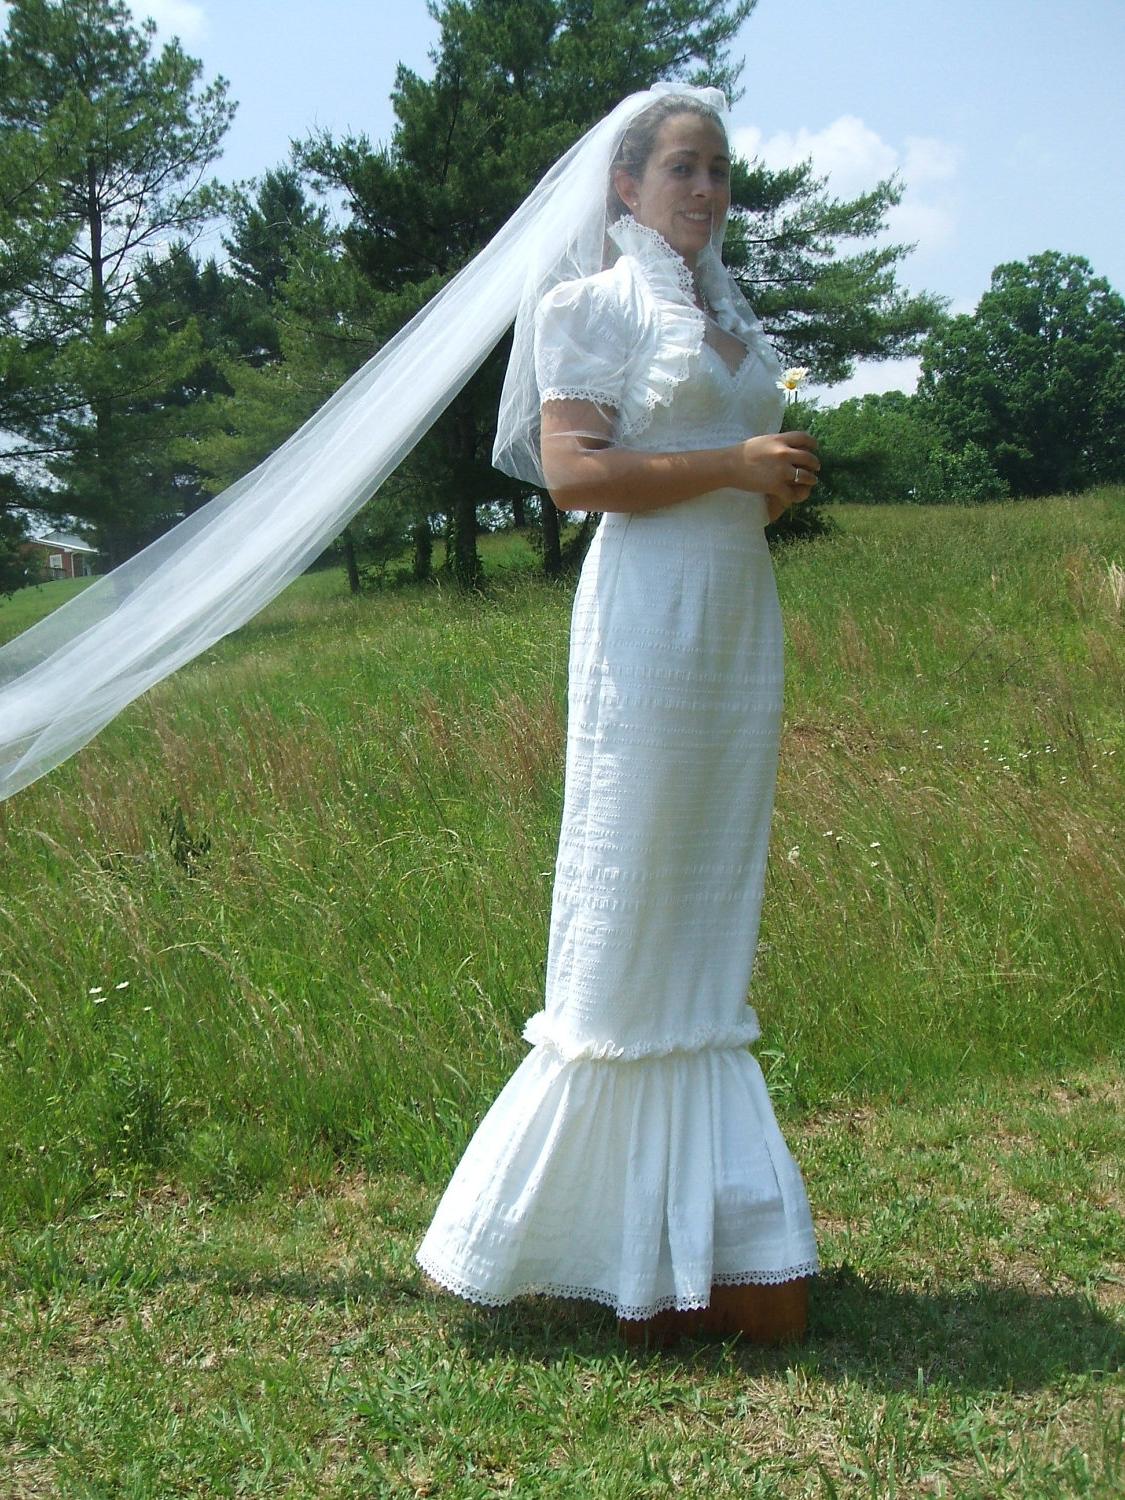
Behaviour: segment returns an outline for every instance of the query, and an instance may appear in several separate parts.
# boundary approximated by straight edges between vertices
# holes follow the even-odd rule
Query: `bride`
[[[603,513],[579,580],[572,616],[565,795],[552,904],[545,1004],[523,1030],[533,1048],[493,1103],[461,1159],[415,1257],[431,1278],[465,1297],[496,1305],[533,1290],[613,1305],[627,1341],[705,1330],[776,1341],[806,1331],[808,1278],[820,1268],[804,1182],[778,1128],[758,1062],[745,1046],[760,1034],[756,1013],[746,1002],[758,933],[781,722],[782,626],[764,525],[812,492],[820,465],[808,433],[781,433],[780,363],[718,255],[730,207],[729,149],[714,90],[668,92],[632,117],[610,162],[601,265],[586,275],[557,280],[518,319],[495,454],[507,471],[544,481],[558,507]]]

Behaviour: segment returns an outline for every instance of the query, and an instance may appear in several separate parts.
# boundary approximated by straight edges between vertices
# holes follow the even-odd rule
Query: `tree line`
[[[257,181],[228,185],[211,176],[236,107],[222,76],[209,81],[176,39],[157,48],[153,22],[137,23],[121,0],[13,0],[0,50],[0,429],[0,590],[30,581],[21,547],[28,510],[83,527],[99,547],[101,570],[121,563],[269,454],[481,249],[562,151],[625,95],[662,78],[717,85],[736,100],[741,67],[729,47],[757,0],[438,0],[429,78],[399,66],[392,95],[395,123],[389,141],[313,132]],[[829,410],[798,402],[786,418],[820,437],[824,468],[817,496],[770,528],[779,536],[817,529],[831,499],[917,501],[1045,493],[1123,476],[1123,301],[1081,257],[1049,252],[997,269],[975,315],[948,318],[946,298],[903,291],[895,277],[910,244],[848,249],[879,231],[904,188],[894,175],[849,201],[830,196],[808,162],[778,171],[736,159],[726,257],[786,364],[808,366],[822,385],[848,378],[858,359],[922,355],[918,393],[870,397]],[[429,576],[435,536],[445,538],[445,568],[465,587],[481,579],[477,535],[486,516],[534,527],[549,575],[565,566],[568,548],[555,507],[490,466],[493,424],[509,346],[506,338],[339,541],[355,588],[363,559],[410,551],[413,577]],[[222,222],[224,262],[194,253],[201,230]]]

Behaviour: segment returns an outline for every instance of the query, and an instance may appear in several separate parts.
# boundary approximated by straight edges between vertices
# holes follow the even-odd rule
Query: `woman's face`
[[[714,225],[728,212],[730,201],[730,151],[722,128],[714,121],[696,114],[673,115],[662,123],[640,179],[619,168],[614,178],[618,194],[638,222],[658,231],[690,267],[710,239]]]

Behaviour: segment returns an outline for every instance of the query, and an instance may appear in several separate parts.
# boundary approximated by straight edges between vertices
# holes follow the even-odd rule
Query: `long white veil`
[[[13,795],[76,752],[129,702],[255,615],[316,558],[415,445],[495,346],[514,318],[554,282],[599,270],[602,264],[609,171],[625,131],[637,114],[669,93],[690,95],[720,111],[726,104],[720,91],[664,82],[625,99],[559,159],[487,246],[269,458],[122,565],[112,570],[0,650],[0,799]],[[505,468],[500,439],[494,461]],[[501,401],[502,428],[512,422]]]

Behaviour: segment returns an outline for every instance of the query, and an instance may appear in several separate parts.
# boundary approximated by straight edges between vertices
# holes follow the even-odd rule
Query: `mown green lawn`
[[[0,807],[0,1220],[7,1294],[0,1309],[0,1494],[556,1495],[1108,1495],[1125,1489],[1122,1045],[1125,1035],[1122,850],[1125,491],[969,508],[834,507],[842,534],[775,557],[786,632],[787,712],[753,1000],[764,1026],[757,1048],[783,1128],[805,1174],[822,1247],[807,1342],[783,1351],[701,1340],[658,1355],[625,1352],[607,1308],[530,1298],[491,1312],[429,1290],[410,1257],[463,1144],[526,1048],[519,1031],[540,1000],[561,777],[570,585],[543,585],[517,567],[521,542],[500,538],[506,569],[482,599],[435,587],[349,597],[341,572],[306,574],[246,626],[137,701],[74,758]],[[0,641],[23,629],[73,587],[56,583],[0,603]]]

